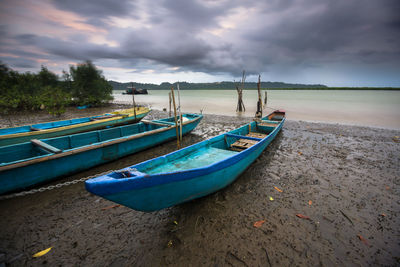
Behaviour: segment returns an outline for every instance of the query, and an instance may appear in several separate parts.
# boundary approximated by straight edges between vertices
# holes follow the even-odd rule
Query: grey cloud
[[[7,57],[0,57],[0,61],[13,68],[25,68],[23,69],[39,68],[40,66],[41,65],[37,62],[31,59],[26,58],[22,58],[18,57],[18,58],[13,57],[9,57],[5,56]]]
[[[400,1],[383,0],[379,1],[345,0],[327,1],[311,0],[235,1],[225,1],[208,4],[200,1],[170,0],[144,1],[88,1],[80,2],[76,0],[70,1],[53,0],[56,7],[77,13],[86,18],[86,22],[94,25],[107,27],[108,33],[106,39],[116,41],[120,46],[114,47],[90,43],[85,35],[79,34],[69,37],[65,40],[31,34],[24,34],[14,37],[21,44],[31,44],[57,58],[73,59],[81,61],[88,59],[99,61],[109,59],[115,60],[123,67],[141,70],[145,67],[159,69],[178,66],[182,70],[198,71],[215,74],[228,73],[238,77],[244,68],[251,74],[281,70],[294,71],[306,68],[335,68],[341,63],[355,66],[366,64],[400,69]],[[237,8],[253,8],[257,13],[251,17],[238,18],[237,27],[226,31],[222,37],[210,35],[206,30],[218,28],[221,22]],[[137,19],[151,27],[135,27],[121,28],[109,26],[106,19],[111,16]],[[6,28],[0,27],[0,32],[6,32]]]
[[[221,6],[207,7],[203,5],[200,1],[172,0],[167,0],[162,2],[162,6],[168,11],[169,16],[169,20],[175,20],[179,22],[181,27],[185,28],[189,26],[192,27],[192,30],[197,27],[203,28],[208,25],[215,24],[215,18],[224,14],[230,9],[225,6]]]
[[[78,37],[77,36],[76,41],[64,41],[59,39],[40,36],[29,34],[25,34],[16,36],[16,39],[20,41],[22,44],[33,45],[39,47],[44,51],[53,55],[63,57],[67,59],[84,60],[93,60],[101,58],[121,58],[122,56],[116,49],[112,48],[102,45],[97,45],[86,42]]]
[[[306,61],[314,61],[313,58],[322,59],[326,62],[338,60],[348,60],[363,61],[359,56],[358,50],[373,50],[375,54],[392,52],[395,56],[399,54],[399,44],[398,31],[387,28],[386,24],[397,20],[397,15],[392,10],[391,1],[337,1],[325,3],[318,1],[307,1],[311,8],[319,5],[321,11],[309,14],[307,9],[299,5],[292,10],[292,16],[283,18],[279,21],[275,21],[276,25],[272,27],[268,26],[258,28],[254,31],[243,33],[242,38],[249,41],[250,47],[257,47],[254,51],[260,54],[269,55],[273,61],[282,63],[299,64]],[[267,51],[262,54],[262,46]],[[386,39],[390,36],[392,44]],[[386,60],[385,56],[382,60]]]
[[[71,11],[86,17],[95,18],[100,18],[106,16],[123,16],[129,14],[130,10],[134,7],[134,1],[128,0],[120,0],[116,1],[110,0],[83,0],[85,1],[77,0],[67,0],[69,1],[61,0],[52,0],[56,7],[60,9],[65,10]]]

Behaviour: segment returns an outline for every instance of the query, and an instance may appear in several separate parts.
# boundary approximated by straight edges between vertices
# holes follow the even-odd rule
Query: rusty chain
[[[33,194],[40,192],[48,191],[59,188],[75,184],[86,181],[86,180],[100,176],[109,173],[117,171],[115,170],[110,170],[105,172],[81,178],[74,180],[61,183],[54,185],[52,185],[35,189],[14,193],[6,195],[0,196],[0,201],[17,197],[20,197]]]

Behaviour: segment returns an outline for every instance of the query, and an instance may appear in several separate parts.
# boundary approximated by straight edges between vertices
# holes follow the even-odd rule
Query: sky
[[[38,72],[43,65],[59,75],[71,66],[91,59],[108,80],[154,83],[182,81],[193,82],[239,81],[242,71],[246,70],[248,81],[255,81],[260,73],[262,81],[272,81],[309,84],[322,84],[330,86],[385,86],[400,87],[400,0],[231,0],[149,0],[1,0],[0,5],[0,61],[15,70],[23,72]]]

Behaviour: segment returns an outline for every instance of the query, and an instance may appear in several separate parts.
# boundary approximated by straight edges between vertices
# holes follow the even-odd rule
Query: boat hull
[[[172,139],[176,139],[176,131],[175,127],[162,127],[151,134],[134,138],[135,136],[121,138],[121,140],[116,139],[98,144],[92,147],[88,146],[75,150],[66,151],[60,154],[53,154],[47,157],[38,159],[36,163],[14,168],[7,170],[1,170],[8,166],[0,167],[0,194],[23,189],[35,185],[53,180],[61,176],[69,175],[84,170],[140,151],[157,145]],[[187,134],[197,126],[202,117],[200,115],[198,118],[183,125],[183,134]],[[19,165],[25,165],[22,161]]]
[[[238,154],[204,168],[195,168],[190,170],[156,174],[157,175],[146,175],[140,182],[133,179],[111,179],[106,176],[96,178],[86,181],[86,189],[91,192],[107,199],[126,206],[136,210],[145,211],[154,211],[169,207],[201,197],[215,192],[229,185],[254,162],[276,136],[282,127],[284,120],[265,138],[256,145]],[[201,143],[209,142],[207,140],[192,146],[201,148]],[[174,153],[182,153],[178,151],[165,156],[165,158],[172,157]],[[139,167],[148,162],[133,166],[133,168]]]
[[[84,123],[66,126],[47,129],[36,131],[24,132],[6,135],[0,135],[0,147],[10,145],[21,143],[28,142],[33,139],[39,139],[50,138],[78,133],[96,130],[111,127],[129,124],[138,122],[146,116],[150,111],[150,110],[146,108],[135,116],[132,113],[128,116],[119,116],[112,118],[105,119],[96,121],[89,121]]]

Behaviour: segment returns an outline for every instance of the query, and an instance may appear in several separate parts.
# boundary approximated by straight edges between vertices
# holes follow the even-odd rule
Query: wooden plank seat
[[[38,147],[48,152],[52,153],[57,154],[62,152],[63,151],[59,149],[43,142],[40,140],[36,139],[32,139],[31,142],[33,145]]]
[[[231,145],[231,150],[240,152],[241,151],[250,147],[259,142],[255,140],[243,139],[239,139]]]
[[[264,138],[268,135],[266,134],[265,134],[254,132],[251,132],[245,136],[251,137],[263,139]]]
[[[268,122],[262,122],[257,124],[260,126],[275,127],[279,125],[279,124],[272,123]]]

